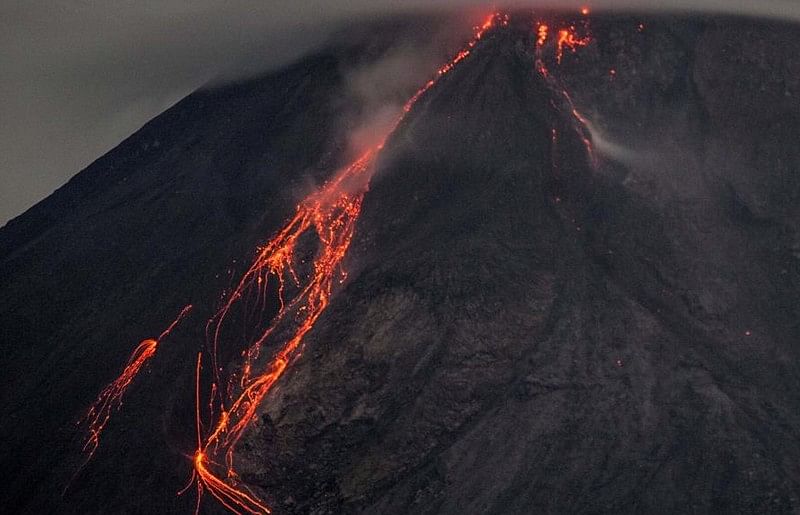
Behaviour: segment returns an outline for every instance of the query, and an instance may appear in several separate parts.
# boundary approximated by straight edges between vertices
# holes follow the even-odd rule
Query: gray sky
[[[432,0],[120,0],[3,0],[0,4],[0,198],[0,224],[23,212],[166,108],[196,88],[215,78],[232,79],[279,66],[315,48],[342,20],[429,7]],[[570,9],[585,4],[597,9],[647,9],[698,10],[800,19],[800,0],[603,0],[567,1],[554,3]],[[486,4],[475,0],[439,0],[437,7]],[[515,4],[540,5],[553,2],[520,0]]]

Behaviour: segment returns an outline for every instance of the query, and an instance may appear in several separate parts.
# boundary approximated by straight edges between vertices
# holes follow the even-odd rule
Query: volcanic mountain
[[[741,20],[541,17],[495,14],[411,98],[386,133],[354,150],[344,120],[357,119],[358,108],[343,98],[350,68],[379,61],[402,31],[381,26],[364,40],[329,48],[268,76],[196,92],[151,122],[36,206],[0,230],[0,312],[3,505],[18,513],[183,513],[198,510],[284,513],[793,512],[800,509],[800,185],[798,149],[800,85],[790,79],[799,53],[769,41],[800,41],[794,28]],[[94,425],[87,441],[85,414],[96,398]],[[742,78],[733,85],[719,81],[733,70]]]

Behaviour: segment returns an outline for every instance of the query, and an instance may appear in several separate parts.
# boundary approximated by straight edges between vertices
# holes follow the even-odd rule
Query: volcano
[[[373,65],[391,52],[398,39],[445,24],[441,19],[392,20],[263,77],[197,91],[155,119],[39,204],[0,229],[0,308],[3,505],[16,513],[283,513],[796,512],[800,507],[800,156],[800,85],[795,82],[797,28],[750,20],[494,13],[400,100],[394,120],[354,149],[346,122],[364,115],[345,96],[350,68]]]

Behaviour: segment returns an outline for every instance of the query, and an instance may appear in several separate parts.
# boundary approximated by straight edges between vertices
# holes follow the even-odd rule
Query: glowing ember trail
[[[576,52],[578,47],[583,47],[588,45],[590,41],[589,37],[580,38],[575,35],[575,27],[573,26],[567,29],[562,29],[558,31],[558,35],[556,43],[556,58],[559,65],[562,61],[564,48],[569,48],[573,53]]]
[[[575,122],[576,128],[586,149],[592,164],[597,165],[591,137],[590,123],[577,109],[571,97],[565,88],[551,74],[546,66],[543,54],[549,38],[550,27],[543,23],[538,23],[536,28],[537,38],[535,47],[536,63],[537,70],[553,89],[559,92],[568,107]],[[588,34],[582,37],[577,35],[575,24],[559,29],[555,38],[555,58],[557,64],[561,64],[564,47],[568,48],[574,53],[580,47],[584,47],[589,45],[591,38]],[[555,132],[552,141],[555,146],[556,141]],[[587,16],[588,12],[582,13]]]
[[[137,346],[131,355],[122,373],[111,383],[102,390],[86,414],[79,423],[87,423],[87,433],[84,443],[83,449],[87,454],[86,463],[91,458],[99,445],[100,436],[108,423],[113,410],[121,407],[124,394],[142,368],[155,354],[159,345],[188,313],[192,309],[192,305],[186,305],[177,317],[157,339],[145,339]]]
[[[333,175],[333,179],[300,203],[294,216],[258,253],[254,261],[208,325],[213,368],[210,400],[206,406],[213,422],[204,433],[202,420],[204,407],[201,397],[202,354],[198,355],[196,370],[196,422],[197,448],[193,457],[194,471],[188,488],[194,484],[197,492],[197,511],[204,493],[209,493],[231,512],[255,514],[270,512],[270,508],[240,481],[234,467],[233,458],[235,447],[253,421],[264,399],[300,352],[302,342],[329,304],[335,282],[343,282],[346,276],[342,263],[353,237],[356,223],[374,168],[375,159],[388,139],[414,105],[438,80],[471,54],[472,50],[487,31],[497,24],[508,25],[508,16],[495,13],[480,26],[468,45],[437,71],[435,78],[429,81],[409,99],[395,123],[379,143]],[[221,342],[223,326],[235,307],[255,289],[255,295],[263,304],[270,282],[277,291],[280,308],[269,325],[257,336],[243,353],[244,362],[237,375],[233,373],[224,387],[220,378],[221,369],[217,355]],[[260,364],[259,354],[271,335],[287,335],[269,361]],[[301,254],[308,241],[307,235],[315,235],[318,248],[309,272],[305,273],[300,269],[308,268]]]
[[[537,31],[537,48],[542,47],[546,42],[548,38],[548,33],[549,29],[548,25],[544,24],[539,24]]]

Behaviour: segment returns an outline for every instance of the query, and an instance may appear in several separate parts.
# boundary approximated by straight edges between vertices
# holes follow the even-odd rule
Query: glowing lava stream
[[[84,443],[83,450],[88,454],[84,464],[90,460],[99,445],[100,436],[108,423],[113,410],[121,407],[124,394],[142,368],[155,354],[159,345],[191,310],[193,305],[187,305],[181,311],[174,321],[161,333],[157,339],[145,339],[135,348],[121,374],[101,391],[96,400],[79,423],[87,423],[87,433]]]
[[[388,139],[420,97],[470,54],[474,46],[495,23],[506,25],[509,17],[494,13],[478,28],[472,40],[453,59],[438,70],[435,78],[429,81],[408,100],[395,123],[378,144],[368,150],[352,163],[335,173],[333,179],[301,202],[293,218],[264,246],[216,315],[209,320],[208,330],[211,346],[214,381],[211,386],[211,399],[208,405],[213,424],[204,438],[203,433],[200,379],[203,353],[198,355],[196,369],[196,423],[197,447],[193,459],[194,471],[187,489],[195,484],[197,492],[197,511],[205,491],[209,493],[231,512],[257,514],[270,512],[270,508],[240,481],[234,468],[233,457],[235,447],[253,420],[263,400],[299,353],[303,339],[312,328],[329,304],[335,279],[342,283],[347,275],[340,266],[352,240],[356,223],[374,168],[374,161]],[[267,296],[267,282],[275,280],[281,307],[269,325],[243,353],[244,363],[237,378],[232,376],[223,392],[217,355],[223,326],[232,309],[255,287],[259,300]],[[316,236],[320,246],[307,278],[297,272],[299,239],[312,231]],[[269,362],[261,368],[257,366],[260,350],[272,334],[288,332],[289,336]],[[283,298],[289,288],[294,293],[289,300]]]
[[[576,36],[574,26],[572,26],[568,29],[562,29],[558,31],[558,35],[556,43],[556,59],[558,64],[562,62],[564,48],[567,47],[574,53],[576,52],[578,47],[588,46],[590,40],[589,36],[581,38]]]
[[[535,48],[536,68],[549,85],[560,93],[571,113],[576,123],[576,128],[588,153],[592,165],[596,167],[597,163],[591,138],[591,124],[577,109],[570,95],[559,81],[552,76],[544,63],[543,50],[549,38],[549,25],[540,22],[536,27],[537,38]],[[561,63],[563,56],[563,51],[566,46],[574,53],[578,47],[585,47],[592,41],[590,36],[579,37],[576,33],[575,25],[571,25],[567,28],[559,29],[555,39],[555,55],[557,64]],[[553,142],[555,144],[557,136],[554,129]]]

